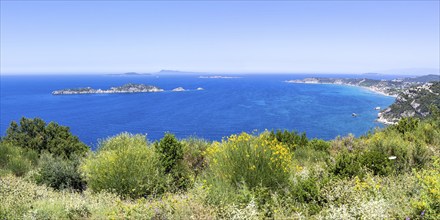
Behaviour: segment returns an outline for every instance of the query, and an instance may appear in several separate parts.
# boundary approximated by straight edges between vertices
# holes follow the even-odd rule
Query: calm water
[[[375,122],[377,111],[373,110],[377,106],[384,108],[393,102],[394,98],[379,95],[364,89],[346,86],[330,85],[288,84],[283,80],[304,78],[311,75],[242,75],[242,78],[232,79],[202,79],[196,75],[174,76],[126,76],[90,75],[86,76],[1,76],[0,133],[4,135],[9,123],[22,117],[39,117],[46,121],[54,121],[71,128],[72,132],[89,145],[96,146],[97,140],[126,131],[134,133],[146,133],[150,140],[160,139],[167,130],[182,138],[193,135],[212,140],[218,140],[233,133],[259,131],[266,129],[286,129],[306,132],[307,136],[329,139],[350,133],[361,135],[380,124]],[[112,86],[118,86],[129,82],[155,85],[167,90],[181,86],[192,91],[178,92],[123,94],[104,94],[53,96],[50,91],[59,89],[92,86],[90,87],[106,89]],[[204,87],[204,91],[194,91],[197,87]],[[351,116],[353,112],[359,115],[355,118]],[[329,78],[337,75],[324,75]]]

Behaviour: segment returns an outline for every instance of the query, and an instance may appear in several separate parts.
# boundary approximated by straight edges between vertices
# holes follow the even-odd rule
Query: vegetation
[[[164,137],[158,142],[154,144],[155,149],[158,154],[159,160],[163,169],[163,172],[171,177],[173,181],[172,184],[177,189],[186,189],[189,184],[189,178],[187,175],[187,171],[183,163],[183,144],[178,141],[175,136],[167,132]]]
[[[413,86],[404,91],[401,92],[394,103],[389,107],[381,112],[381,118],[385,121],[389,122],[394,123],[398,121],[402,118],[409,117],[424,118],[432,112],[430,108],[440,108],[440,81],[437,80],[436,82],[427,83],[423,85]]]
[[[27,149],[37,151],[38,153],[47,152],[66,158],[70,158],[74,155],[83,156],[88,152],[88,147],[83,143],[79,141],[78,137],[72,135],[70,132],[68,127],[58,125],[57,123],[52,122],[47,124],[42,120],[38,118],[32,119],[28,119],[23,117],[18,125],[14,120],[10,125],[6,132],[6,136],[2,140],[7,143]]]
[[[263,218],[290,219],[440,219],[440,113],[434,107],[428,119],[404,118],[396,124],[356,138],[351,135],[328,141],[316,139],[309,140],[304,134],[288,131],[276,131],[253,134],[242,133],[224,138],[221,142],[211,142],[193,137],[179,141],[173,134],[166,134],[160,141],[149,143],[145,136],[123,133],[106,139],[100,143],[97,152],[92,152],[64,127],[51,123],[47,125],[41,119],[22,119],[20,126],[12,122],[6,135],[0,142],[0,219],[140,219],[259,219]]]
[[[146,137],[141,135],[131,135],[126,132],[101,142],[100,147],[96,153],[91,155],[86,159],[82,168],[90,189],[97,192],[105,191],[113,193],[125,198],[134,198],[145,197],[151,195],[156,195],[164,192],[166,186],[169,182],[164,174],[164,170],[160,163],[159,155],[151,147],[147,146]]]

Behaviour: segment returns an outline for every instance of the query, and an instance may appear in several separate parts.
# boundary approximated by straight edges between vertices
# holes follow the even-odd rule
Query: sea
[[[48,122],[53,121],[70,128],[71,132],[95,150],[100,141],[123,132],[129,132],[135,134],[146,134],[149,141],[159,140],[166,132],[174,133],[178,138],[196,137],[218,142],[229,135],[243,132],[258,133],[267,130],[285,129],[301,133],[305,132],[308,138],[321,138],[327,140],[350,134],[357,136],[363,135],[377,127],[384,127],[376,121],[378,112],[375,107],[385,108],[394,102],[394,98],[375,93],[366,89],[352,86],[320,84],[298,84],[286,83],[285,80],[300,79],[307,77],[331,77],[358,78],[362,75],[314,74],[244,74],[226,75],[233,78],[206,78],[199,74],[107,75],[4,75],[0,76],[1,83],[0,106],[0,133],[3,137],[11,121],[19,121],[21,117],[40,118]],[[115,86],[120,86],[127,83],[139,83],[157,86],[166,90],[165,92],[151,93],[116,94],[59,95],[50,94],[55,90],[70,88],[88,87],[106,89]],[[182,87],[187,90],[183,92],[171,92],[175,87]],[[358,116],[353,118],[352,112]]]

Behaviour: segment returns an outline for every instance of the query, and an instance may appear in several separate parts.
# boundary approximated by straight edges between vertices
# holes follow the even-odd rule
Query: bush
[[[46,151],[55,155],[67,158],[69,158],[73,155],[85,155],[89,148],[75,136],[71,134],[68,127],[58,125],[57,123],[52,122],[47,125],[44,121],[38,118],[32,119],[28,119],[23,117],[20,121],[19,125],[13,121],[10,125],[6,132],[6,136],[4,137],[4,141],[9,142],[16,146],[21,147],[35,151],[39,153]]]
[[[167,133],[159,142],[155,142],[154,146],[156,151],[158,154],[160,162],[166,174],[170,175],[173,180],[173,186],[177,189],[186,189],[189,185],[189,181],[188,172],[186,168],[183,163],[183,144],[179,142],[173,134]]]
[[[32,150],[27,150],[14,146],[10,143],[2,142],[0,144],[0,168],[7,172],[5,173],[10,172],[18,176],[22,176],[32,169],[32,168],[36,163],[37,153]]]
[[[113,192],[123,197],[128,197],[135,198],[144,197],[150,195],[156,195],[164,192],[166,186],[169,181],[165,178],[164,171],[160,163],[159,157],[152,147],[147,146],[146,137],[141,135],[131,135],[127,133],[122,134],[112,137],[102,142],[97,152],[86,159],[82,169],[84,171],[88,185],[91,189],[97,192],[102,191],[106,191]]]
[[[35,177],[36,182],[39,184],[44,184],[53,188],[58,189],[71,189],[81,191],[85,189],[86,185],[85,181],[82,178],[80,173],[78,169],[80,162],[79,158],[73,158],[69,160],[59,157],[55,157],[48,153],[41,155],[39,165],[40,169],[39,170]]]
[[[331,147],[331,144],[328,142],[320,139],[316,139],[316,138],[308,142],[308,146],[309,146],[315,150],[318,151],[328,152]]]
[[[238,186],[244,184],[251,189],[258,187],[263,187],[275,190],[287,185],[288,183],[291,161],[291,154],[288,148],[285,144],[281,143],[275,139],[271,139],[267,132],[256,137],[243,133],[239,135],[232,135],[227,139],[220,143],[216,142],[206,150],[209,163],[209,173],[212,175],[210,181],[219,181],[234,186]]]
[[[429,147],[429,143],[436,142],[436,135],[428,139],[427,134],[437,134],[430,123],[420,123],[416,120],[410,123],[411,119],[406,119],[399,124],[401,128],[391,127],[368,136],[351,142],[348,148],[342,147],[338,147],[335,157],[335,163],[331,164],[333,174],[349,177],[360,175],[364,175],[365,171],[369,171],[376,175],[388,175],[392,173],[399,173],[408,172],[414,169],[421,169],[428,163],[436,150]],[[341,141],[334,141],[335,145],[340,144]]]
[[[307,146],[308,142],[308,140],[305,133],[298,134],[297,132],[293,131],[289,132],[288,130],[280,131],[282,130],[277,130],[276,132],[272,131],[270,133],[270,139],[274,139],[287,145],[292,152],[297,146],[303,147]]]
[[[403,118],[400,120],[399,121],[397,125],[391,126],[391,129],[395,129],[401,133],[404,134],[407,132],[409,132],[414,131],[417,127],[420,121],[419,120],[419,119],[414,118],[411,117],[407,118]]]
[[[362,170],[362,165],[359,160],[360,159],[359,155],[348,151],[349,150],[344,150],[337,155],[334,163],[330,165],[330,172],[331,172],[336,175],[343,177],[350,177],[355,176],[360,174]]]
[[[204,152],[210,145],[210,143],[205,140],[191,137],[192,138],[184,139],[182,142],[184,151],[183,160],[186,165],[190,169],[194,176],[195,180],[201,172],[205,169],[206,165],[206,161],[205,157]]]
[[[436,158],[432,166],[428,169],[423,171],[417,175],[418,183],[421,185],[420,198],[412,202],[415,210],[414,216],[419,216],[424,219],[440,219],[440,158]]]

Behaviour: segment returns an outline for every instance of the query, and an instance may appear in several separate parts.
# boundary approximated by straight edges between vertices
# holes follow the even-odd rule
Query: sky
[[[202,72],[261,73],[364,73],[410,68],[440,69],[440,28],[439,1],[275,1],[189,1],[185,2],[141,1],[2,1],[0,29],[1,74],[38,73],[102,73],[135,72],[153,72],[165,69]]]

